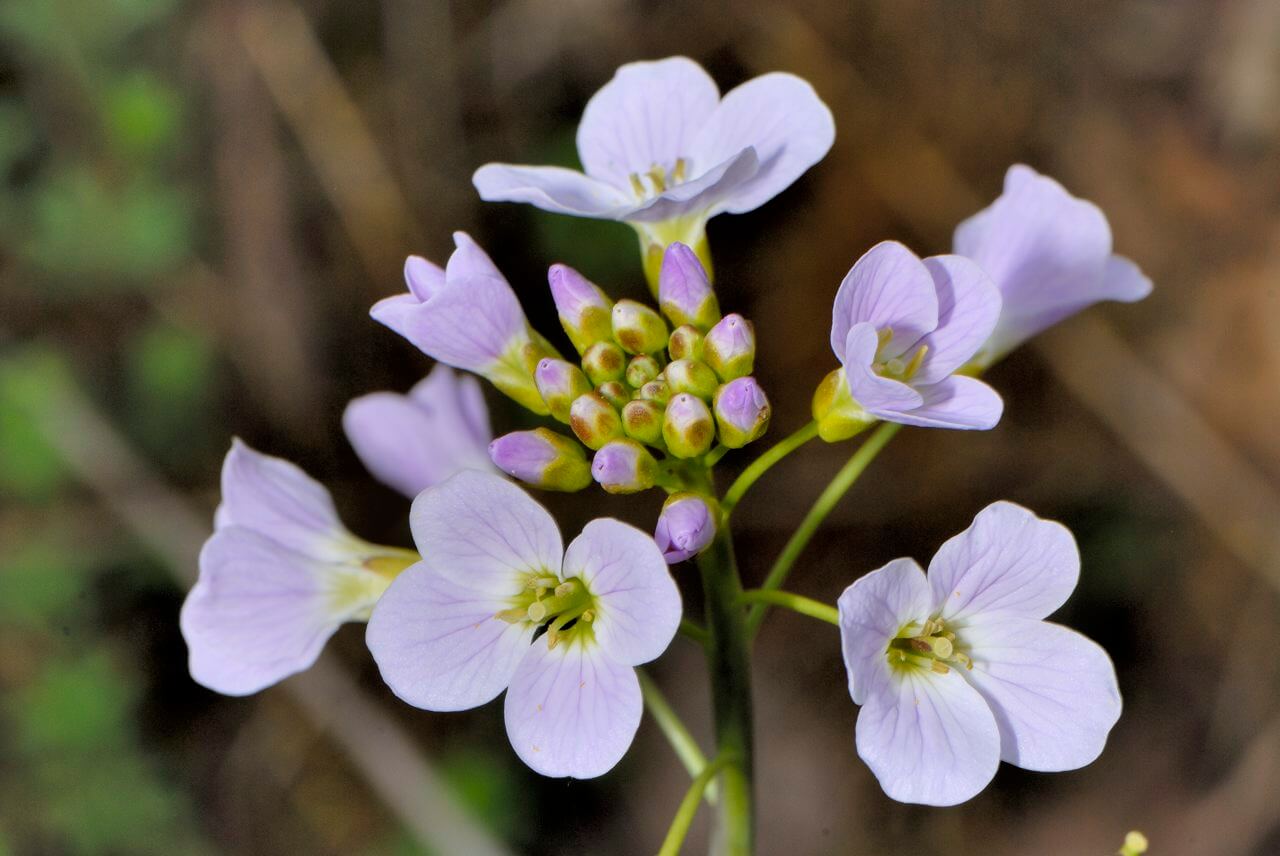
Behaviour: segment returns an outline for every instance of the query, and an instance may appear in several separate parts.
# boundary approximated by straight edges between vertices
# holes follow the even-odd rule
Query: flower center
[[[677,158],[674,166],[669,171],[656,164],[652,165],[645,173],[630,173],[629,178],[632,189],[638,199],[644,200],[652,196],[660,194],[670,187],[683,183],[686,178],[686,160],[682,158]],[[646,178],[648,183],[646,187]]]
[[[497,613],[494,617],[512,624],[524,622],[537,627],[545,633],[549,649],[563,642],[584,641],[593,637],[592,624],[596,617],[595,600],[584,581],[577,577],[563,580],[551,574],[532,573],[528,576],[525,589],[511,600],[512,608]]]
[[[887,359],[883,359],[882,352],[893,337],[893,331],[890,327],[878,331],[879,344],[873,368],[881,376],[904,382],[911,380],[919,370],[928,351],[928,345],[922,345],[906,360],[903,355]]]
[[[972,659],[960,650],[956,634],[938,617],[926,621],[922,627],[915,621],[903,627],[895,638],[890,641],[887,647],[887,656],[890,666],[899,669],[919,668],[946,675],[952,666],[973,669]]]

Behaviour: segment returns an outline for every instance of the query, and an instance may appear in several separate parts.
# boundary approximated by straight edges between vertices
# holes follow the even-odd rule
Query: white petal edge
[[[921,625],[929,618],[932,596],[923,570],[912,558],[899,558],[862,577],[845,589],[838,601],[842,653],[847,672],[850,695],[855,703],[863,704],[869,688],[879,681],[887,666],[888,644],[904,626],[914,623]]]
[[[858,259],[842,281],[834,301],[831,345],[837,357],[843,359],[848,334],[851,328],[861,323],[868,323],[878,330],[891,329],[894,335],[881,351],[885,357],[897,357],[937,327],[939,310],[937,293],[933,278],[921,260],[905,246],[895,241],[883,241],[871,248]]]
[[[557,167],[489,163],[479,168],[473,175],[473,184],[483,201],[528,203],[548,212],[603,219],[617,219],[634,207],[635,199],[610,185],[573,170]]]
[[[883,419],[913,426],[966,430],[988,430],[998,425],[1003,413],[1003,400],[995,390],[981,380],[963,375],[952,375],[934,384],[917,388],[920,399],[919,405],[913,409],[900,411],[887,408],[873,412]]]

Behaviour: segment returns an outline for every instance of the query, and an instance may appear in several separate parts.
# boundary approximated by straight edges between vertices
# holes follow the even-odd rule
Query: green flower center
[[[525,588],[510,601],[511,607],[498,613],[494,617],[512,624],[526,623],[544,631],[549,649],[563,643],[584,642],[595,638],[591,627],[597,615],[595,599],[584,581],[577,577],[563,580],[549,573],[532,573],[528,575]]]
[[[896,637],[890,641],[887,647],[887,658],[891,667],[902,671],[919,669],[941,674],[947,674],[953,666],[972,670],[973,664],[972,659],[960,649],[962,643],[941,618],[931,618],[922,625],[915,621],[903,626]]]
[[[910,357],[903,355],[888,359],[882,358],[882,352],[884,348],[893,337],[893,332],[891,328],[884,328],[878,332],[879,344],[873,368],[880,376],[903,382],[911,380],[918,372],[928,351],[928,345],[923,345],[916,349]]]

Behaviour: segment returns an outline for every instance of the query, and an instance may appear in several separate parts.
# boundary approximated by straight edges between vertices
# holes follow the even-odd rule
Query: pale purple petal
[[[997,425],[1003,413],[1003,401],[996,391],[980,380],[968,376],[954,375],[932,385],[918,387],[917,391],[921,396],[920,406],[902,411],[886,408],[872,411],[883,419],[909,425],[967,430],[987,430]]]
[[[443,269],[423,257],[411,255],[407,257],[404,269],[404,275],[409,291],[419,302],[428,300],[432,296],[443,288],[445,283],[445,273]]]
[[[716,532],[716,522],[712,511],[705,498],[697,496],[685,496],[671,498],[664,506],[656,524],[654,539],[668,564],[675,564],[686,560],[699,553],[711,544]]]
[[[1001,732],[1001,759],[1026,769],[1047,772],[1070,770],[1089,764],[1101,754],[1109,732],[1119,718],[1122,705],[1114,667],[1105,650],[1076,631],[1048,622],[1003,615],[993,618],[978,617],[964,627],[958,639],[973,661],[974,669],[960,672],[987,700]]]
[[[860,323],[849,329],[845,349],[841,355],[850,392],[855,401],[872,414],[908,412],[921,405],[923,401],[921,394],[911,387],[899,381],[879,376],[873,369],[872,362],[875,358],[879,340],[875,327],[869,323]]]
[[[438,711],[465,710],[491,701],[507,686],[528,649],[534,628],[527,622],[509,623],[494,616],[498,612],[511,608],[511,604],[479,579],[469,578],[464,565],[457,565],[457,573],[441,573],[422,561],[399,574],[375,607],[366,632],[366,642],[385,682],[400,699],[419,708]]]
[[[487,253],[465,232],[456,230],[453,234],[455,249],[445,266],[445,278],[447,283],[460,282],[475,277],[485,277],[498,280],[505,285],[506,280]]]
[[[930,616],[931,594],[924,572],[912,558],[899,558],[859,579],[844,591],[838,601],[842,650],[847,673],[850,695],[855,703],[862,704],[866,701],[869,689],[877,684],[887,670],[888,643],[906,626],[914,623],[920,627]]]
[[[591,627],[596,641],[607,656],[618,663],[633,666],[654,660],[665,650],[677,631],[682,612],[681,598],[661,552],[653,538],[637,529],[612,519],[599,519],[590,522],[569,546],[565,555],[563,577],[581,577],[596,600],[596,615]]]
[[[618,218],[631,222],[657,222],[685,216],[711,217],[722,207],[722,203],[756,174],[759,164],[755,151],[749,147],[709,169],[691,180],[675,185],[649,200],[638,205]]]
[[[1133,302],[1149,296],[1153,289],[1152,282],[1130,258],[1114,254],[1108,259],[1104,272],[1103,293],[1100,298],[1124,302]]]
[[[917,386],[935,383],[942,380],[970,361],[988,339],[1000,315],[1001,299],[998,289],[975,263],[961,256],[948,255],[930,257],[922,260],[933,278],[937,293],[939,322],[936,329],[924,337],[920,344],[929,348],[912,381]]]
[[[729,92],[711,114],[693,142],[691,150],[694,165],[700,169],[706,164],[718,162],[749,146],[755,148],[761,168],[752,179],[736,189],[724,206],[729,212],[740,213],[757,208],[788,187],[831,149],[835,134],[834,120],[830,111],[807,82],[791,74],[771,73],[750,80]]]
[[[420,494],[411,506],[410,523],[414,538],[427,568],[493,598],[510,598],[523,590],[529,573],[559,574],[564,550],[559,531],[549,512],[519,488],[496,475],[474,471],[463,471]]]
[[[954,670],[944,675],[916,670],[891,674],[886,667],[880,684],[872,688],[858,715],[856,730],[857,752],[874,773],[888,796],[902,802],[948,807],[965,801],[979,793],[994,777],[1000,758],[1000,735],[993,714],[981,695]]]
[[[594,778],[611,770],[630,747],[639,724],[643,702],[634,668],[618,663],[605,655],[601,648],[588,642],[559,645],[552,650],[543,642],[535,642],[518,668],[505,698],[505,718],[508,736],[518,756],[533,770],[548,777]]]
[[[977,514],[969,528],[943,543],[931,562],[928,575],[934,598],[934,608],[944,620],[963,622],[972,618],[1005,614],[1041,620],[1063,604],[1077,585],[1080,568],[1079,554],[1072,533],[1059,523],[1041,519],[1025,508],[1005,500],[991,504]]]
[[[460,432],[465,432],[476,447],[484,447],[493,437],[489,414],[480,385],[474,376],[461,375],[439,364],[429,374],[410,389],[408,396],[425,408],[449,420],[452,427],[453,420],[460,417],[457,427]]]
[[[295,551],[261,533],[239,526],[228,526],[211,535],[200,553],[200,576],[183,605],[179,624],[189,649],[189,669],[196,682],[226,695],[247,695],[310,667],[339,625],[371,607],[382,587],[373,575],[358,568],[325,562]]]
[[[479,168],[473,175],[473,183],[483,201],[526,202],[546,211],[594,218],[617,219],[635,206],[636,198],[611,185],[573,170],[558,167],[530,166],[490,163]]]
[[[882,350],[882,357],[897,357],[937,327],[939,318],[938,296],[932,276],[918,257],[899,242],[884,241],[871,248],[855,263],[842,282],[834,300],[831,345],[838,358],[844,358],[849,330],[859,323],[868,323],[877,330],[892,329],[893,337]]]
[[[630,63],[619,68],[612,79],[591,98],[585,108],[577,133],[577,148],[586,174],[622,189],[629,189],[629,174],[644,174],[655,166],[667,171],[673,169],[677,159],[688,155],[695,136],[720,101],[717,85],[696,62],[684,57],[672,57],[663,60]],[[701,172],[709,164],[698,165]]]

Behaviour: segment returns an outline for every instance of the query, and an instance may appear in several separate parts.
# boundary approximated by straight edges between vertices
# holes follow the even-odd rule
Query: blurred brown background
[[[827,344],[830,298],[853,260],[878,239],[899,238],[922,254],[947,251],[953,226],[996,196],[1008,164],[1026,161],[1108,212],[1117,242],[1157,283],[1147,302],[1097,307],[1013,355],[989,375],[1008,403],[1003,423],[991,433],[909,431],[884,453],[801,560],[790,587],[830,602],[855,577],[900,554],[924,559],[989,501],[1009,497],[1072,527],[1086,560],[1082,585],[1059,618],[1103,643],[1116,661],[1127,708],[1102,759],[1082,772],[1040,776],[1005,766],[982,796],[951,810],[893,804],[853,752],[854,719],[834,632],[800,616],[773,614],[760,637],[755,673],[762,854],[1110,854],[1130,827],[1146,830],[1158,855],[1280,853],[1280,707],[1277,703],[1280,547],[1280,7],[1272,0],[745,2],[286,0],[6,0],[0,7],[0,689],[0,853],[457,853],[472,821],[519,854],[654,852],[688,779],[651,722],[617,770],[597,782],[544,781],[521,767],[507,746],[497,703],[467,714],[432,715],[400,705],[380,684],[357,627],[344,628],[317,670],[246,700],[216,697],[189,680],[176,616],[216,499],[219,463],[232,435],[294,461],[332,488],[349,527],[369,539],[407,543],[406,502],[368,479],[341,434],[338,417],[349,398],[374,389],[407,389],[429,362],[366,315],[373,300],[402,288],[399,267],[409,251],[444,261],[453,229],[469,229],[509,276],[536,325],[558,336],[544,268],[567,261],[618,295],[644,293],[633,233],[622,225],[566,219],[517,205],[480,205],[468,178],[486,160],[574,165],[573,134],[584,101],[625,61],[683,53],[703,63],[725,90],[763,71],[788,70],[808,78],[835,112],[838,138],[830,156],[764,209],[711,223],[721,304],[756,321],[760,376],[775,405],[775,439],[806,421],[810,390],[834,363]],[[813,445],[772,472],[737,514],[744,577],[756,581],[850,446]],[[651,671],[698,736],[710,736],[704,664],[694,646],[680,638]],[[568,533],[602,511],[651,527],[658,497],[627,501],[597,493],[547,498]],[[522,416],[493,394],[495,427],[516,428]],[[690,570],[678,570],[691,609],[698,605]]]

